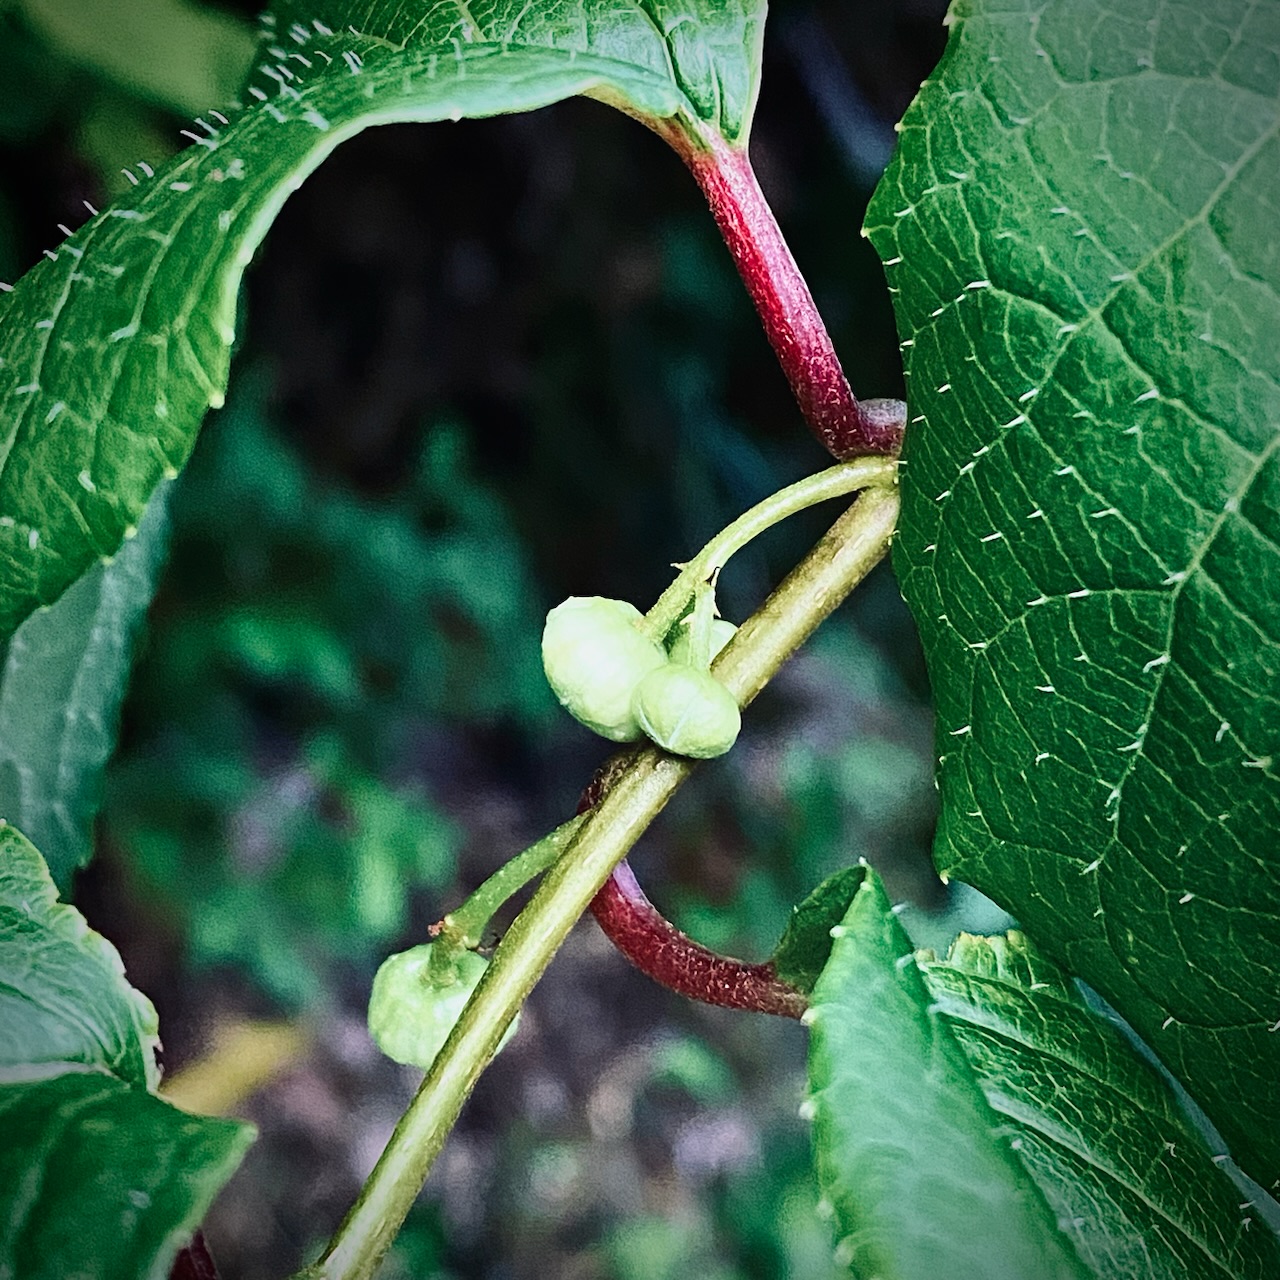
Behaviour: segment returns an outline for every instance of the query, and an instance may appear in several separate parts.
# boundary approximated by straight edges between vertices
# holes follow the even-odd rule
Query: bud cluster
[[[543,666],[556,697],[581,723],[613,741],[628,742],[646,736],[669,752],[695,758],[712,758],[726,753],[736,740],[741,724],[739,708],[729,691],[692,658],[689,625],[677,626],[669,651],[645,633],[643,615],[628,602],[601,597],[571,597],[548,613],[542,641]],[[710,659],[717,655],[737,629],[718,618],[712,623]]]

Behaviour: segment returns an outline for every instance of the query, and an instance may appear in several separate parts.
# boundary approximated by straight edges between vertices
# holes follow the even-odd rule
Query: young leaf
[[[865,878],[866,866],[858,865],[841,870],[829,877],[792,909],[792,915],[771,959],[778,978],[806,994],[811,993],[829,958],[833,940],[832,930],[841,922]]]
[[[114,748],[116,723],[128,680],[134,640],[151,599],[166,540],[166,505],[160,493],[147,509],[135,536],[109,561],[99,562],[52,606],[29,617],[12,636],[0,667],[0,813],[41,849],[54,879],[65,891],[73,871],[88,860],[92,846],[92,826],[100,798],[102,772]]]
[[[111,554],[140,515],[156,483],[184,463],[205,410],[223,403],[242,275],[286,198],[339,143],[369,125],[399,121],[440,121],[535,109],[579,93],[599,97],[649,122],[676,117],[739,142],[746,134],[754,101],[765,0],[642,6],[599,0],[562,8],[504,1],[487,7],[481,22],[466,7],[336,3],[286,9],[249,88],[249,104],[226,115],[211,110],[189,133],[195,144],[154,175],[141,164],[137,190],[87,223],[0,298],[0,603],[0,636],[8,635],[36,605],[52,601],[97,558]]]
[[[221,1186],[233,1172],[253,1134],[248,1125],[187,1115],[154,1096],[156,1023],[151,1003],[127,984],[118,954],[71,906],[60,904],[48,871],[36,849],[10,825],[0,822],[0,1133],[0,1274],[31,1280],[63,1280],[67,1276],[161,1277]]]
[[[856,1269],[889,1277],[961,1277],[1142,1276],[1149,1280],[1231,1276],[1236,1280],[1263,1280],[1280,1269],[1280,1242],[1219,1167],[1162,1077],[1116,1026],[1086,1006],[1071,982],[1016,933],[990,939],[962,936],[944,962],[912,950],[875,878],[870,878],[847,915],[815,994],[811,1056],[816,1155],[825,1193]]]
[[[805,1020],[811,1027],[809,1071],[816,1168],[825,1203],[831,1207],[840,1241],[836,1255],[856,1274],[895,1280],[977,1280],[1077,1280],[1087,1274],[988,1104],[958,1041],[937,1013],[904,933],[894,919],[877,876],[868,874],[837,931],[829,962],[815,988]]]
[[[1280,1176],[1280,1128],[1255,1119],[1275,1111],[1280,1064],[1280,879],[1273,872],[1280,813],[1280,431],[1280,266],[1270,214],[1280,203],[1280,7],[1171,0],[1146,14],[1094,0],[1053,0],[1042,6],[964,0],[953,8],[949,51],[904,121],[900,150],[868,212],[868,233],[885,261],[907,359],[911,408],[896,566],[922,633],[937,701],[942,807],[936,862],[1007,907],[1054,957],[1100,990],[1190,1089],[1252,1176],[1273,1187]]]

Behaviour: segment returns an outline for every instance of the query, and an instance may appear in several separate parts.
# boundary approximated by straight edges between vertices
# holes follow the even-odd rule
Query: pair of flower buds
[[[706,668],[737,631],[733,624],[713,618],[696,654],[691,616],[676,627],[668,650],[643,631],[644,617],[628,602],[600,597],[571,597],[548,613],[542,644],[544,671],[560,702],[583,724],[610,740],[628,743],[645,735],[669,752],[696,758],[711,758],[726,753],[737,738],[741,721],[737,702]],[[368,1009],[368,1029],[381,1050],[396,1061],[428,1070],[488,966],[486,958],[466,949],[441,960],[438,940],[388,957],[375,976]]]
[[[689,618],[676,627],[668,650],[643,630],[644,616],[628,602],[602,597],[570,597],[548,613],[542,641],[543,668],[560,703],[581,723],[614,742],[630,742],[646,736],[663,748],[678,755],[706,759],[727,753],[739,734],[742,719],[735,698],[705,668],[737,631],[733,624],[717,619],[711,621],[709,653],[694,655]]]

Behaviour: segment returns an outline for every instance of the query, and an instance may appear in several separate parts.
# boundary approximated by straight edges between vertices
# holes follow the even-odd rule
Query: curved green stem
[[[776,492],[735,520],[718,534],[687,564],[646,615],[646,632],[661,643],[682,613],[699,584],[705,582],[737,552],[762,533],[784,519],[823,501],[843,496],[868,487],[893,485],[896,475],[896,460],[884,456],[854,459],[814,474]]]
[[[440,938],[459,948],[473,948],[480,943],[492,917],[505,902],[536,876],[544,872],[558,860],[584,820],[579,816],[566,822],[508,861],[473,891],[459,907],[444,917]]]
[[[634,750],[601,801],[590,812],[497,949],[494,959],[323,1257],[299,1274],[299,1280],[369,1280],[398,1231],[463,1105],[524,999],[600,886],[693,769],[695,763],[649,748]],[[885,554],[897,519],[898,497],[891,485],[864,493],[752,618],[747,620],[717,660],[715,673],[743,706],[750,702],[789,656]]]

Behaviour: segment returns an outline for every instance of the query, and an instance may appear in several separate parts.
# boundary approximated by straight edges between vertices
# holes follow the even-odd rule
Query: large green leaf
[[[41,855],[18,831],[0,821],[0,1134],[0,1276],[37,1280],[84,1276],[136,1279],[165,1276],[174,1255],[239,1162],[253,1132],[241,1123],[190,1116],[154,1096],[156,1023],[151,1003],[127,983],[118,953],[70,906],[61,904]]]
[[[581,93],[602,97],[647,120],[676,117],[700,128],[717,128],[732,141],[744,139],[754,100],[765,0],[690,0],[684,5],[618,3],[430,5],[329,3],[286,10],[242,110],[207,113],[190,133],[195,144],[154,175],[143,165],[133,195],[96,216],[23,278],[0,303],[0,635],[6,635],[38,604],[51,602],[97,558],[112,553],[139,516],[158,480],[183,465],[206,408],[222,404],[236,328],[237,297],[243,272],[286,198],[339,143],[369,125],[399,121],[433,121],[529,110]]]
[[[136,537],[126,542],[115,558],[97,564],[52,606],[30,615],[11,638],[0,667],[0,814],[41,849],[53,876],[65,892],[73,871],[88,860],[92,847],[92,824],[100,802],[102,773],[114,747],[116,725],[129,674],[134,640],[151,599],[166,540],[166,505],[159,493],[144,515]]]
[[[992,938],[961,937],[945,961],[912,950],[876,878],[870,875],[849,909],[813,997],[810,1068],[817,1168],[846,1256],[856,1273],[895,1279],[1047,1280],[1060,1276],[1177,1280],[1204,1277],[1262,1280],[1280,1273],[1280,1242],[1211,1155],[1163,1078],[1115,1025],[1087,1007],[1071,983],[1018,933]]]
[[[1280,1176],[1280,1128],[1257,1117],[1275,1115],[1280,1064],[1280,612],[1280,264],[1274,222],[1280,203],[1280,5],[1239,0],[1140,0],[1120,7],[1097,0],[965,0],[954,8],[948,53],[904,120],[900,150],[868,213],[868,232],[885,261],[907,359],[911,408],[897,567],[923,636],[937,700],[942,807],[937,864],[1005,905],[1052,955],[1103,993],[1201,1102],[1248,1171],[1269,1186]]]

